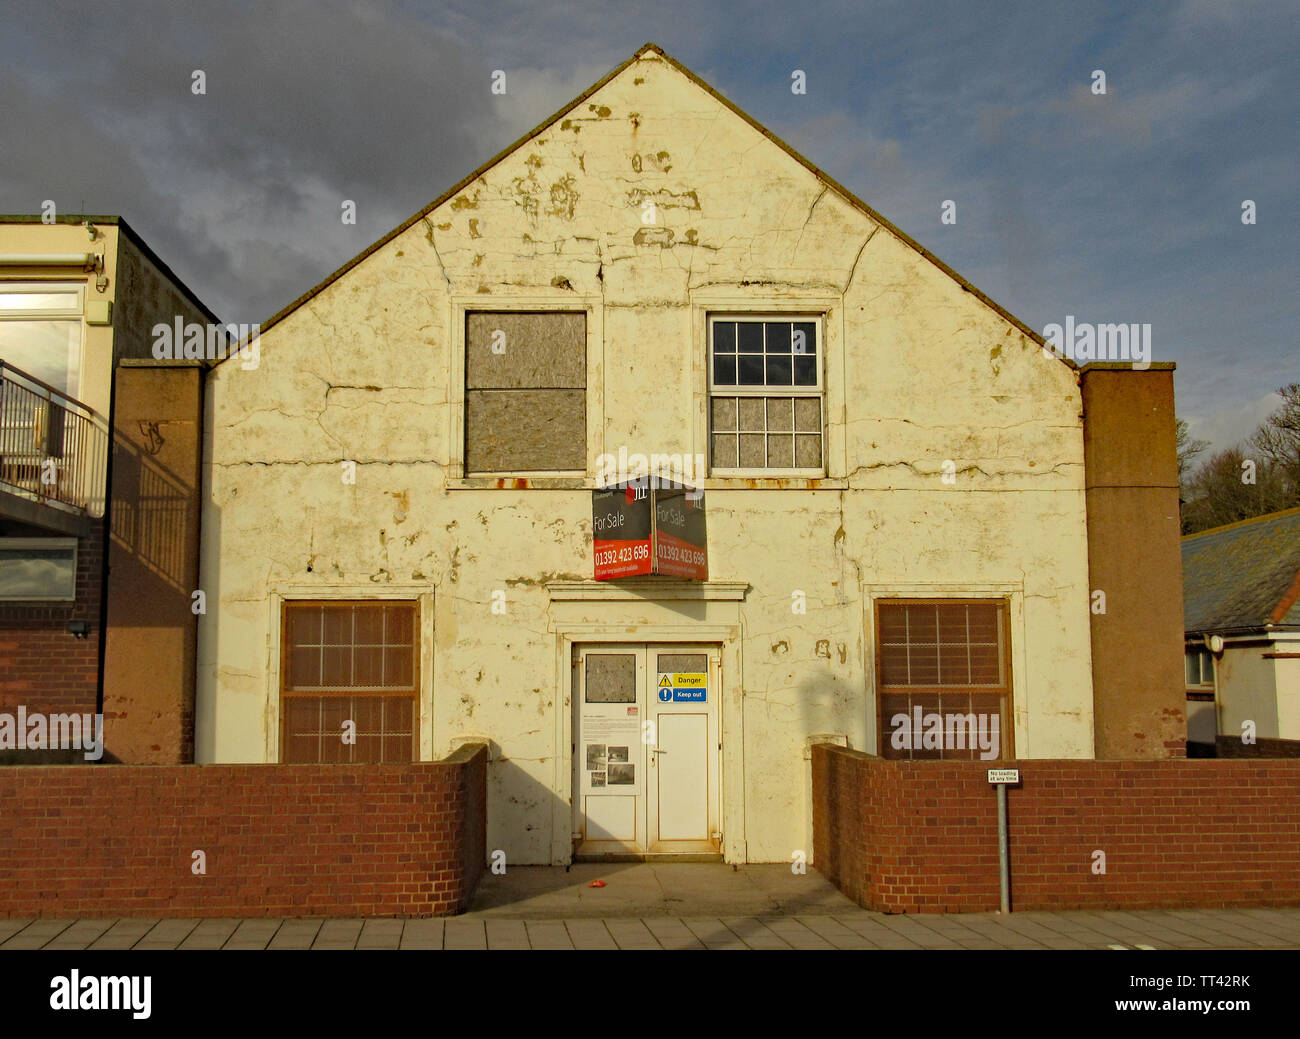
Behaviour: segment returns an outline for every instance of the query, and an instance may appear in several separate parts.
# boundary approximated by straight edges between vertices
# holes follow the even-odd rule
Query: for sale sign
[[[680,487],[662,487],[654,492],[655,512],[655,572],[693,580],[707,580],[707,545],[703,491]]]
[[[648,486],[631,483],[593,491],[593,523],[595,579],[600,580],[653,573],[651,492]]]
[[[659,574],[695,580],[707,580],[707,546],[704,505],[704,492],[680,485],[650,486],[654,481],[642,480],[593,491],[593,525],[594,575],[596,580],[651,574]]]

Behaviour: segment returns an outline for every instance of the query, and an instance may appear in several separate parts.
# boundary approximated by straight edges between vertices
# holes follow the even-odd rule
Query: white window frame
[[[78,540],[74,538],[33,538],[7,537],[0,539],[0,551],[27,550],[71,550],[72,558],[72,585],[71,594],[36,596],[9,596],[0,591],[0,603],[76,602],[78,555]]]
[[[740,477],[795,478],[821,478],[827,474],[828,440],[828,408],[826,378],[826,330],[824,313],[808,311],[753,311],[711,310],[706,317],[706,342],[705,346],[706,392],[705,422],[706,452],[709,476],[723,479]],[[784,397],[809,397],[817,399],[820,405],[821,466],[816,467],[788,467],[774,468],[722,467],[714,465],[712,406],[715,397],[751,398]],[[817,341],[815,354],[817,382],[815,386],[744,386],[714,385],[714,366],[713,331],[715,323],[742,322],[798,322],[815,324]]]
[[[31,321],[64,320],[77,323],[75,387],[67,391],[66,396],[80,402],[84,389],[86,371],[85,282],[80,280],[52,279],[37,282],[12,282],[0,280],[0,295],[24,293],[74,292],[76,296],[76,309],[31,308],[15,309],[0,308],[0,321]]]
[[[1215,661],[1212,652],[1203,646],[1195,645],[1187,645],[1185,649],[1185,657],[1196,653],[1198,664],[1198,673],[1201,680],[1195,683],[1187,683],[1186,688],[1191,689],[1212,690],[1216,687],[1215,676]],[[1205,681],[1205,669],[1204,665],[1207,659],[1209,663],[1209,680]],[[1185,659],[1185,679],[1187,672]]]

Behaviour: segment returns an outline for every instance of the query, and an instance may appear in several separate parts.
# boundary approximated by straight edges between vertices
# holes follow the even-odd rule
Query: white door
[[[720,649],[710,645],[607,644],[577,648],[575,656],[574,818],[577,856],[646,856],[716,854],[720,852]]]

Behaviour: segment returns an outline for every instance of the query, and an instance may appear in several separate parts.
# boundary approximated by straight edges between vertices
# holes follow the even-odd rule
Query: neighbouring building
[[[1186,688],[1189,756],[1300,756],[1300,507],[1184,536],[1183,544]]]
[[[67,738],[74,717],[84,738],[87,718],[104,715],[103,760],[175,764],[192,760],[196,616],[190,611],[198,567],[199,444],[203,361],[155,359],[153,326],[180,321],[209,328],[217,320],[122,219],[109,216],[0,216],[0,762],[85,761],[84,748],[53,746],[56,723]]]
[[[890,757],[1165,758],[1184,754],[1172,364],[1073,363],[655,46],[648,45],[573,102],[263,325],[259,368],[221,362],[207,375],[196,742],[200,763],[430,761],[471,740],[489,743],[487,847],[517,864],[566,862],[576,855],[719,855],[732,862],[786,861],[811,845],[809,746],[827,740]],[[649,470],[685,487],[627,486]]]

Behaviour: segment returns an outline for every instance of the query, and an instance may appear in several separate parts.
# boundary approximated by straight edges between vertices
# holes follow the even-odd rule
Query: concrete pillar
[[[1147,759],[1185,756],[1186,737],[1180,527],[1172,363],[1156,364],[1141,372],[1124,363],[1094,363],[1080,369],[1084,422],[1089,570],[1094,603],[1091,619],[1096,757],[1100,759]],[[1105,613],[1097,613],[1097,591],[1105,594]]]

